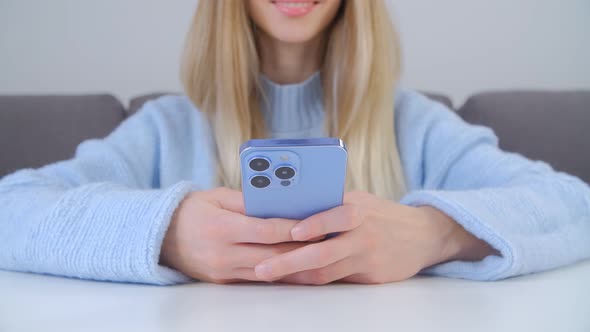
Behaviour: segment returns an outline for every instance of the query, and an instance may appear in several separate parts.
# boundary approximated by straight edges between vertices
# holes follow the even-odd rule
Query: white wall
[[[178,62],[184,36],[197,0],[97,0],[0,0],[0,94],[17,93],[66,93],[111,92],[125,100],[135,95],[147,92],[180,90],[178,79]],[[462,0],[390,0],[393,5],[404,43],[406,86],[450,94],[458,104],[471,93],[491,89],[528,88],[548,88],[553,89],[590,88],[590,0],[506,0],[484,1]]]
[[[62,93],[111,92],[124,99],[146,92],[181,89],[178,80],[178,62],[185,34],[197,0],[0,0],[0,93]]]
[[[410,86],[430,90],[447,92],[453,96],[456,103],[462,102],[464,98],[475,92],[490,89],[537,88],[554,89],[590,89],[590,0],[494,0],[488,1],[466,0],[391,0],[394,4],[405,48],[406,84]]]

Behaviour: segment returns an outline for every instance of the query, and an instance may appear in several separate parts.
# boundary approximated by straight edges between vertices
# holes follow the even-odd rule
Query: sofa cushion
[[[113,130],[125,118],[125,111],[123,106],[115,97],[108,95],[88,95],[86,96],[0,96],[0,177],[22,168],[36,168],[52,162],[66,159],[72,157],[78,144],[85,139],[103,137]]]
[[[510,92],[483,93],[469,98],[465,105],[459,110],[459,114],[467,121],[473,123],[491,127],[499,137],[501,148],[510,151],[520,153],[529,158],[549,162],[555,169],[575,175],[590,183],[590,133],[587,129],[590,125],[590,91],[562,92],[515,91]]]
[[[145,103],[151,100],[153,100],[165,95],[167,95],[167,93],[153,93],[149,94],[143,95],[131,99],[131,100],[127,111],[129,116],[135,113],[142,108]]]
[[[449,108],[449,109],[454,110],[453,104],[451,99],[448,96],[436,93],[426,92],[421,92],[428,97],[433,100],[441,103]]]

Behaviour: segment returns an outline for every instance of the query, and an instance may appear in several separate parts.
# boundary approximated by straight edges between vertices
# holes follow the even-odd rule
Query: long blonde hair
[[[396,141],[394,121],[394,93],[400,72],[400,58],[398,38],[384,0],[343,0],[341,11],[333,23],[328,34],[325,56],[321,70],[326,116],[326,132],[331,136],[343,138],[349,152],[347,188],[351,190],[364,190],[385,198],[397,200],[405,193],[405,182]],[[182,67],[182,78],[186,94],[201,111],[206,113],[211,121],[215,138],[218,163],[218,184],[236,189],[241,186],[238,150],[241,144],[251,138],[264,138],[266,133],[261,113],[259,109],[263,95],[259,79],[260,67],[253,26],[246,9],[245,1],[211,0],[200,0],[195,16],[188,34]]]

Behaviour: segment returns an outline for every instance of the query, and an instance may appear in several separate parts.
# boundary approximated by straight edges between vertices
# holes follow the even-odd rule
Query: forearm
[[[172,284],[189,280],[178,273],[158,266],[156,258],[164,231],[175,207],[192,185],[188,183],[180,183],[170,188],[159,190],[137,190],[110,183],[85,184],[72,189],[65,189],[47,184],[24,172],[0,182],[0,205],[7,208],[0,210],[0,269],[31,272],[98,280],[160,284]]]

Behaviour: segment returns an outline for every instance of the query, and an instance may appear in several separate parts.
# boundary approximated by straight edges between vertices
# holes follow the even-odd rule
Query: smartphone
[[[335,138],[313,138],[309,139],[261,139],[251,140],[243,144],[240,149],[240,157],[242,180],[242,187],[246,212],[248,216],[260,218],[282,218],[298,220],[302,220],[315,214],[342,205],[345,183],[348,153],[342,140]]]

